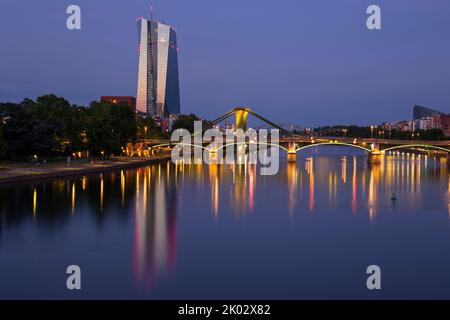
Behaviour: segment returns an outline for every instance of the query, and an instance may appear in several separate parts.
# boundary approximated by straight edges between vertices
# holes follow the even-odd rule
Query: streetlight
[[[146,126],[144,127],[145,133],[145,139],[147,139],[147,133],[148,127]]]
[[[33,155],[33,157],[30,163],[30,170],[32,174],[33,171],[33,167],[35,164],[37,160],[37,155]]]
[[[371,138],[373,138],[373,134],[374,126],[372,126],[374,125],[370,126],[371,130]]]

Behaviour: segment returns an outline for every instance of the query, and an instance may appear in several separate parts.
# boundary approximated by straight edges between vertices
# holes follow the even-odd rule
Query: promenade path
[[[110,160],[101,161],[97,160],[93,163],[86,161],[71,161],[70,165],[64,162],[41,164],[37,166],[32,166],[28,163],[0,164],[0,185],[14,182],[64,177],[78,175],[90,174],[94,173],[121,169],[146,165],[170,160],[170,155],[164,154],[150,157],[130,158],[132,157],[121,157]]]

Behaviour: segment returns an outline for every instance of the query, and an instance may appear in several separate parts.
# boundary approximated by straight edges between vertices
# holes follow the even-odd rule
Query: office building
[[[138,74],[137,97],[136,107],[138,112],[145,113],[152,116],[157,116],[164,118],[172,114],[180,114],[180,101],[178,67],[178,56],[177,37],[176,32],[173,27],[161,22],[140,18],[138,21],[139,45],[139,59]]]

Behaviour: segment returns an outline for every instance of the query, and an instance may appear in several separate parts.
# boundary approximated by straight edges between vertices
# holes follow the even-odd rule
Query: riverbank
[[[143,166],[150,164],[164,162],[170,160],[170,155],[158,155],[153,157],[139,158],[122,157],[116,159],[99,162],[92,164],[88,162],[71,162],[70,166],[65,163],[49,164],[44,166],[32,167],[27,164],[13,164],[5,165],[0,168],[0,186],[10,183],[31,181],[35,180],[61,178],[98,173],[129,168]]]

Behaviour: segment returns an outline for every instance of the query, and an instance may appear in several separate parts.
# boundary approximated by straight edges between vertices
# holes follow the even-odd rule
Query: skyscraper
[[[161,22],[140,18],[138,21],[139,45],[139,58],[138,79],[136,108],[138,112],[143,112],[153,116],[166,117],[171,114],[176,114],[180,113],[180,100],[178,70],[178,51],[176,33],[172,27]]]

